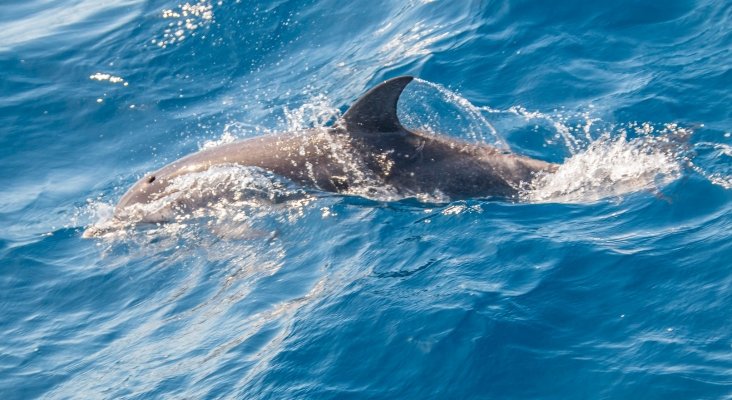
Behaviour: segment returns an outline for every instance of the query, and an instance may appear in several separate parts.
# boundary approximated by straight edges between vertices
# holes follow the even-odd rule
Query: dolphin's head
[[[165,175],[158,173],[151,173],[146,175],[135,183],[122,197],[115,208],[114,215],[119,218],[131,217],[134,213],[134,210],[142,206],[160,198],[167,188],[169,180]]]
[[[146,175],[132,186],[123,196],[115,207],[112,218],[97,223],[88,227],[81,236],[85,238],[100,237],[112,232],[116,232],[122,230],[131,224],[135,224],[141,222],[156,222],[163,219],[158,213],[145,211],[144,206],[161,198],[164,194],[168,192],[168,178],[157,173],[152,173]]]

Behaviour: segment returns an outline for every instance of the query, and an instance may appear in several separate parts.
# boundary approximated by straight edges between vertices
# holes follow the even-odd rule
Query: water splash
[[[286,131],[298,131],[313,128],[323,128],[340,117],[340,111],[325,94],[320,93],[313,96],[300,107],[292,109],[286,106],[283,108],[286,126]]]
[[[420,79],[415,79],[403,96],[404,107],[409,113],[400,113],[400,118],[406,124],[415,126],[415,128],[437,134],[448,134],[469,140],[492,145],[503,150],[508,150],[510,146],[484,114],[484,110],[474,105],[468,100],[457,93],[435,83]]]
[[[89,79],[98,81],[103,82],[105,81],[114,84],[121,84],[124,86],[130,85],[121,77],[112,75],[107,73],[98,72],[91,75],[90,74]]]
[[[732,145],[721,143],[717,143],[704,141],[694,144],[694,150],[697,156],[689,162],[690,168],[714,184],[722,187],[726,189],[732,189]],[[723,136],[728,139],[728,133]]]
[[[189,36],[196,36],[197,32],[200,28],[209,26],[214,20],[213,6],[208,0],[200,0],[196,2],[180,4],[177,8],[162,10],[162,18],[170,21],[160,37],[151,40],[152,43],[162,48],[182,42]]]
[[[674,123],[664,124],[654,124],[647,122],[631,122],[620,126],[606,123],[599,117],[594,115],[595,110],[593,106],[574,111],[558,109],[549,113],[531,111],[520,105],[501,110],[485,106],[477,106],[458,94],[442,86],[422,80],[416,80],[429,90],[420,92],[418,99],[423,108],[418,114],[437,115],[441,110],[432,105],[424,106],[436,93],[440,101],[454,107],[452,126],[459,126],[462,131],[456,136],[491,145],[506,150],[511,147],[506,138],[518,131],[526,133],[528,125],[533,140],[539,139],[542,149],[553,147],[565,155],[556,173],[539,173],[532,182],[523,182],[519,195],[520,200],[530,202],[589,202],[646,189],[655,190],[679,177],[687,160],[685,154],[691,131]],[[435,128],[445,124],[435,118],[428,118],[428,125],[419,128],[438,133]],[[503,124],[501,134],[491,121],[497,121]],[[709,180],[720,182],[718,177]],[[408,121],[415,122],[407,116]]]
[[[554,110],[553,113],[545,113],[537,111],[531,111],[520,105],[510,107],[506,110],[500,110],[487,107],[481,107],[480,109],[492,114],[511,114],[522,118],[528,122],[545,122],[554,133],[552,137],[546,139],[546,144],[553,145],[555,140],[561,140],[569,154],[575,154],[588,145],[596,139],[593,135],[593,125],[601,120],[598,118],[592,118],[589,110],[583,110],[575,112],[567,112],[563,110]],[[539,126],[537,124],[534,130],[538,130]]]
[[[682,171],[678,154],[659,145],[659,142],[667,142],[654,137],[644,137],[628,140],[626,134],[622,134],[618,137],[613,137],[608,134],[591,143],[588,148],[571,156],[553,173],[539,173],[531,183],[526,184],[520,194],[522,200],[532,202],[562,202],[566,203],[591,202],[606,198],[646,189],[653,189],[677,179]]]

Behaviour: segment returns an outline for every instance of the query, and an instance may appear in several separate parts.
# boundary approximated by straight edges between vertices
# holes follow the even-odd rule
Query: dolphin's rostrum
[[[389,79],[373,88],[356,101],[340,119],[331,127],[257,137],[201,151],[175,161],[145,176],[129,189],[115,208],[115,219],[129,217],[129,210],[161,198],[174,179],[190,173],[201,172],[218,165],[231,164],[261,168],[300,184],[331,192],[347,193],[365,180],[387,185],[403,196],[438,193],[453,199],[496,197],[509,198],[515,196],[522,182],[530,182],[537,171],[554,171],[557,165],[530,158],[504,152],[487,145],[464,142],[454,138],[409,130],[402,126],[397,116],[397,102],[404,88],[414,79],[410,75]],[[139,221],[158,221],[165,218],[160,215],[142,215],[138,212],[135,218]],[[202,205],[184,204],[186,208]]]

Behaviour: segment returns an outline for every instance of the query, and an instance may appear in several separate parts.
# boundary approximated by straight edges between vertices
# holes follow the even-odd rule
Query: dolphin
[[[466,142],[455,138],[407,129],[401,124],[397,115],[397,102],[404,89],[414,78],[410,76],[402,76],[387,80],[371,89],[361,97],[330,127],[260,136],[200,151],[177,160],[143,177],[124,194],[115,208],[114,218],[122,219],[134,214],[137,222],[159,222],[168,218],[162,213],[139,213],[139,206],[147,204],[169,194],[171,182],[187,174],[205,171],[215,166],[231,164],[259,168],[290,180],[298,184],[328,192],[347,193],[365,182],[387,185],[401,195],[408,197],[423,194],[440,194],[452,200],[494,197],[508,199],[515,197],[523,183],[529,183],[539,171],[555,171],[558,165],[503,151],[489,145]],[[195,196],[181,196],[178,206],[188,208],[204,206],[194,202]]]

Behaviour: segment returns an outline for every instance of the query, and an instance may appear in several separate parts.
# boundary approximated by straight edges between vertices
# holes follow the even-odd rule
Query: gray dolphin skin
[[[132,206],[145,204],[160,198],[174,179],[187,174],[204,171],[214,166],[230,164],[257,167],[281,176],[299,184],[330,192],[346,193],[367,177],[373,182],[380,182],[408,197],[423,193],[439,193],[453,200],[490,197],[509,198],[516,196],[521,182],[530,182],[537,171],[554,171],[558,165],[501,151],[489,145],[470,143],[449,137],[408,130],[400,122],[397,116],[397,102],[404,88],[414,79],[410,75],[389,79],[373,88],[356,101],[340,119],[331,127],[261,136],[200,151],[173,162],[156,171],[146,175],[129,189],[115,208],[115,218],[123,218]],[[141,215],[139,220],[154,222],[165,218],[154,215]]]

